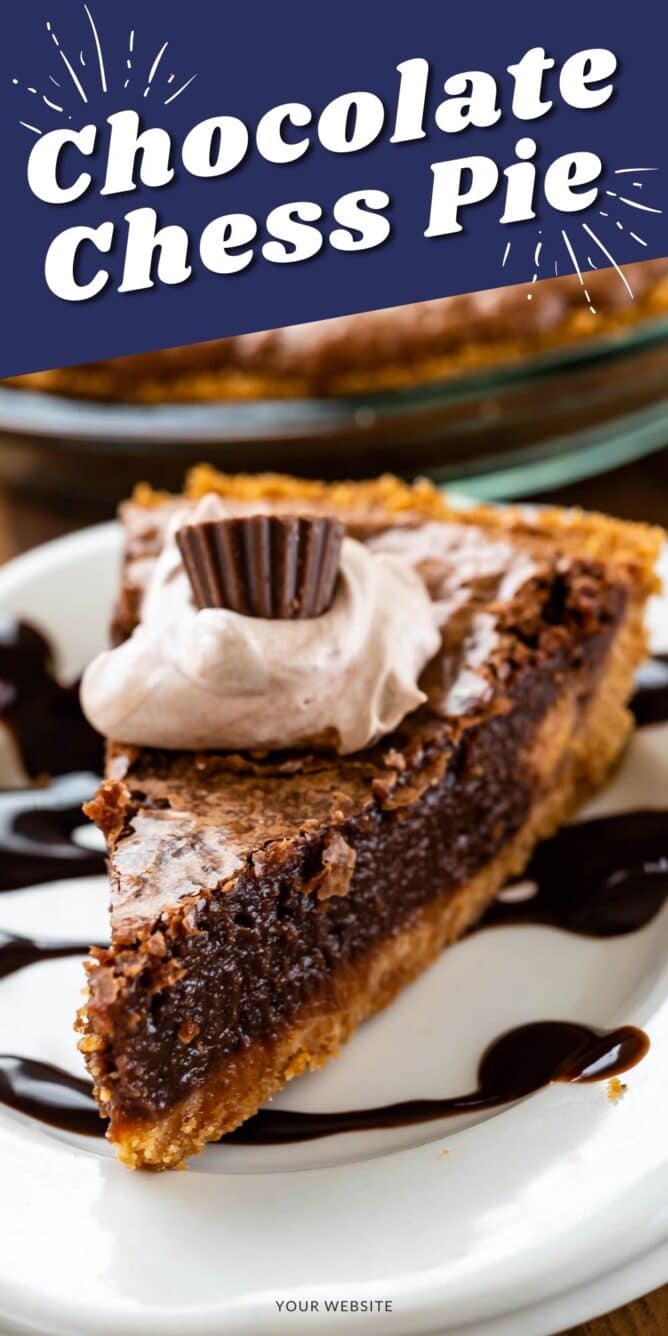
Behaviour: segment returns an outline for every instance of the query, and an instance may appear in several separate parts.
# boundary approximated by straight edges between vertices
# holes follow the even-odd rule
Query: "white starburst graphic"
[[[154,55],[144,63],[137,58],[137,29],[130,29],[126,56],[118,76],[105,57],[101,35],[89,4],[83,3],[82,10],[85,32],[77,63],[67,52],[51,20],[45,20],[45,29],[59,63],[60,79],[49,73],[48,81],[57,94],[44,92],[33,83],[13,76],[11,82],[21,96],[32,99],[42,109],[39,119],[43,119],[45,108],[50,120],[55,117],[72,121],[80,104],[88,105],[93,96],[108,95],[120,89],[124,91],[130,88],[136,76],[140,77],[144,100],[154,93],[160,96],[163,106],[170,105],[188,89],[197,77],[195,73],[184,80],[172,91],[177,79],[176,72],[165,73],[165,57],[169,47],[169,41],[162,42]],[[19,125],[37,137],[54,126],[50,124],[37,125],[33,116],[19,119]]]
[[[592,315],[597,314],[584,278],[585,267],[591,270],[597,270],[604,261],[614,269],[631,299],[634,295],[630,282],[614,256],[614,232],[612,239],[608,234],[612,228],[628,236],[641,248],[647,248],[648,241],[630,226],[631,215],[626,210],[636,211],[651,216],[662,216],[662,210],[629,193],[622,182],[620,190],[604,189],[604,200],[607,207],[598,209],[598,216],[604,220],[602,228],[603,237],[587,222],[581,222],[580,226],[587,239],[582,245],[587,248],[587,253],[580,249],[580,240],[563,228],[559,229],[558,235],[549,238],[549,245],[554,257],[552,263],[555,277],[560,275],[560,265],[565,255],[568,262],[567,271],[577,275],[584,300]],[[612,172],[615,177],[631,176],[631,191],[642,192],[646,183],[638,178],[657,171],[657,167],[618,167]],[[534,243],[532,287],[540,276],[544,243],[542,226],[537,232],[538,240]],[[511,241],[505,243],[501,263],[502,270],[506,268],[511,249]],[[528,291],[527,301],[533,300],[533,291]],[[585,265],[581,264],[580,255],[584,255]],[[589,243],[593,243],[594,248],[594,258]]]

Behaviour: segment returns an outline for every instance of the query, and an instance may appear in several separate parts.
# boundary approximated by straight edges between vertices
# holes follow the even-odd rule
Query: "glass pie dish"
[[[106,505],[125,494],[133,482],[149,475],[159,485],[178,487],[185,468],[204,459],[226,470],[270,469],[324,477],[358,477],[388,470],[404,475],[426,474],[444,484],[487,499],[506,499],[558,487],[641,456],[668,444],[668,316],[664,315],[570,347],[553,348],[535,356],[410,387],[342,397],[163,404],[100,403],[0,385],[0,479],[17,488],[46,493],[59,493]]]

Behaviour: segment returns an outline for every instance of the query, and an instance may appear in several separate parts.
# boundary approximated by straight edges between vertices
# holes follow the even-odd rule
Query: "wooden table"
[[[556,490],[536,499],[569,505],[575,504],[602,510],[628,518],[668,525],[668,448],[659,454],[601,477]],[[0,487],[0,561],[4,561],[36,544],[76,529],[83,523],[109,517],[99,513],[82,513],[69,505],[57,507],[52,503],[33,497],[10,495]],[[661,1289],[608,1315],[574,1328],[571,1336],[668,1336],[668,1284]]]

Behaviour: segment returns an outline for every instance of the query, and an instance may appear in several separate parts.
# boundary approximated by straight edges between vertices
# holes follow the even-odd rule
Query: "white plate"
[[[627,1076],[628,1094],[613,1106],[603,1086],[553,1086],[475,1123],[452,1120],[394,1131],[343,1135],[285,1148],[210,1147],[187,1173],[131,1175],[116,1163],[104,1142],[69,1136],[0,1108],[0,1324],[10,1331],[196,1336],[339,1331],[417,1336],[426,1332],[548,1333],[614,1307],[668,1279],[668,1168],[666,1051],[668,1047],[668,906],[646,929],[628,936],[599,942],[533,926],[485,930],[447,951],[388,1011],[362,1028],[336,1063],[296,1082],[279,1099],[285,1107],[311,1110],[369,1106],[417,1096],[434,1097],[473,1087],[478,1055],[501,1030],[531,1019],[563,1017],[608,1027],[626,1021],[649,1030],[650,1055]],[[118,566],[119,532],[110,524],[33,551],[0,572],[0,605],[42,624],[54,637],[67,668],[79,667],[102,643]],[[14,1050],[81,1070],[70,1027],[82,983],[79,961],[65,959],[27,969],[0,982],[0,1051]],[[0,927],[97,938],[105,931],[106,886],[100,878],[1,896]],[[596,814],[668,801],[668,725],[639,732],[620,773],[595,806]],[[389,1302],[392,1311],[326,1312],[325,1301]],[[668,646],[668,606],[655,606],[654,633]],[[276,1301],[318,1303],[318,1311],[279,1311]]]

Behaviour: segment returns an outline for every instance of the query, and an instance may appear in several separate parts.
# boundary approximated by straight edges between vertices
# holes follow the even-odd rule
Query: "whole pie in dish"
[[[83,679],[83,707],[109,738],[105,779],[89,810],[107,839],[112,895],[110,948],[93,950],[87,969],[88,995],[79,1017],[80,1042],[117,1154],[130,1167],[170,1168],[244,1122],[290,1079],[336,1055],[355,1027],[387,1003],[481,915],[506,880],[522,872],[537,841],[551,834],[607,778],[632,727],[626,703],[645,648],[644,605],[654,586],[660,531],[577,511],[454,507],[427,482],[410,487],[389,476],[366,483],[329,485],[276,476],[223,476],[204,466],[191,473],[181,498],[141,489],[121,510],[126,555],[110,650],[93,663]]]
[[[424,302],[257,333],[28,375],[6,382],[14,386],[91,399],[127,402],[183,402],[352,395],[396,389],[534,357],[538,353],[601,338],[668,312],[668,258],[625,266],[626,285],[615,269],[588,271],[581,284],[575,275]]]

